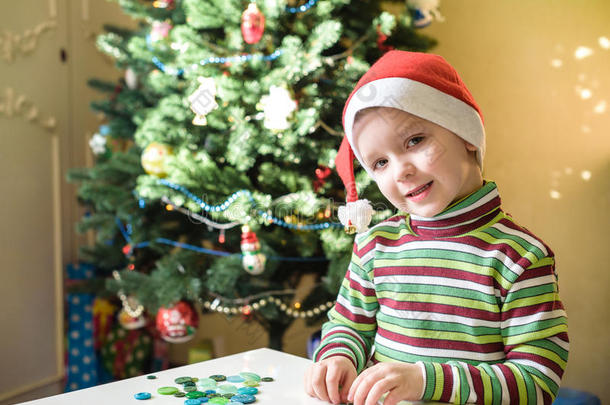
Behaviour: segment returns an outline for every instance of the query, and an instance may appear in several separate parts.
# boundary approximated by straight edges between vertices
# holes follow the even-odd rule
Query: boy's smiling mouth
[[[423,198],[424,196],[425,195],[421,195],[430,188],[433,182],[434,181],[430,181],[430,182],[425,184],[406,194],[404,195],[408,198],[415,198],[419,197]]]

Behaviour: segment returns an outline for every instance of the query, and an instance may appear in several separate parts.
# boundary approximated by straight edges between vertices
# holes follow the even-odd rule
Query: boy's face
[[[476,148],[445,128],[398,109],[382,107],[364,111],[354,126],[354,139],[355,145],[366,165],[372,172],[382,194],[398,209],[418,216],[431,217],[441,212],[453,202],[477,190],[482,184],[482,176],[474,152]]]

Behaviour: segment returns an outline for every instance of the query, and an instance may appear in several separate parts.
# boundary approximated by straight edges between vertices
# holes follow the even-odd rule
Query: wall
[[[610,263],[606,257],[610,243],[607,228],[610,223],[610,81],[610,51],[599,43],[599,37],[610,38],[610,3],[606,0],[510,0],[444,0],[440,7],[446,22],[436,22],[421,31],[439,40],[439,45],[433,52],[440,54],[456,67],[482,109],[487,130],[487,154],[485,160],[485,178],[496,180],[502,197],[504,209],[551,246],[556,255],[561,295],[568,312],[571,350],[563,385],[595,392],[605,402],[610,401],[610,325],[608,312],[610,308]],[[590,48],[593,53],[582,59],[575,58],[575,50],[582,46]]]

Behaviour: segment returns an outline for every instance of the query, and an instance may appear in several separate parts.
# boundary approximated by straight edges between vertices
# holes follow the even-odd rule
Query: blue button
[[[151,398],[151,394],[148,392],[142,392],[134,394],[134,398],[138,400],[146,400]]]
[[[186,405],[200,405],[202,402],[198,399],[188,399],[183,403]]]
[[[254,395],[258,393],[258,389],[255,387],[241,387],[237,389],[237,393],[240,394],[250,395]]]
[[[246,380],[242,377],[238,375],[232,375],[234,376],[229,376],[227,377],[227,381],[237,383],[245,381]]]
[[[248,404],[253,402],[257,399],[252,395],[244,394],[239,394],[234,396],[229,400],[232,402],[239,402],[243,404]]]

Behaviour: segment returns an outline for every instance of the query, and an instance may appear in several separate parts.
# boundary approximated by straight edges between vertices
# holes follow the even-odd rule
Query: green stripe
[[[519,404],[523,404],[527,403],[527,388],[521,370],[515,365],[509,362],[504,363],[512,372],[515,377],[516,382],[518,391],[519,399]]]
[[[514,336],[510,336],[505,339],[505,345],[516,345],[536,340],[543,339],[554,336],[560,333],[567,332],[567,325],[564,323],[546,329]]]
[[[424,363],[426,374],[426,387],[424,392],[423,399],[427,400],[431,400],[433,396],[436,383],[436,381],[433,364],[429,363]]]
[[[333,321],[339,324],[343,325],[348,326],[357,331],[363,333],[368,333],[372,337],[375,333],[376,327],[375,323],[371,324],[367,324],[354,322],[345,317],[339,313],[333,308],[329,313],[329,317],[333,316],[332,317]]]
[[[544,330],[551,328],[555,326],[562,325],[566,323],[566,318],[562,316],[560,317],[554,318],[534,323],[530,323],[522,325],[516,326],[510,326],[502,330],[503,335],[506,337],[512,337],[534,332]]]
[[[563,369],[565,369],[567,362],[556,353],[550,350],[542,348],[524,344],[513,350],[512,353],[527,353],[532,354],[543,357],[552,361],[559,365]]]
[[[524,298],[520,298],[513,300],[509,300],[510,293],[505,301],[503,307],[503,311],[508,311],[517,308],[526,307],[534,305],[537,305],[548,302],[553,302],[558,301],[558,296],[555,292],[551,292],[531,297]]]
[[[434,391],[432,395],[432,400],[440,400],[443,392],[444,382],[444,376],[441,365],[437,363],[432,363],[433,368],[434,366],[435,382]]]
[[[455,297],[427,294],[418,294],[382,291],[378,293],[378,298],[388,298],[400,301],[422,302],[427,303],[437,303],[442,302],[442,304],[465,308],[477,309],[493,313],[499,313],[500,311],[497,305],[486,303],[479,301],[470,299]]]
[[[423,284],[414,284],[408,283],[404,284],[392,283],[378,283],[376,289],[378,295],[388,292],[396,292],[406,294],[423,294],[447,296],[462,298],[484,302],[495,306],[499,303],[495,295],[494,295],[468,289],[450,286]]]
[[[473,337],[478,336],[495,335],[500,338],[500,331],[498,327],[472,326],[454,322],[449,322],[421,319],[410,319],[395,317],[379,312],[377,315],[377,320],[380,325],[382,322],[406,328],[427,330],[432,331],[450,331],[463,333]]]
[[[509,234],[492,227],[490,227],[476,235],[476,237],[490,244],[506,244],[510,246],[521,256],[526,258],[533,263],[542,258],[545,257],[544,253],[536,246],[528,242],[523,238],[515,235]],[[520,232],[517,229],[516,232]]]
[[[568,351],[563,348],[557,344],[547,339],[542,339],[544,340],[539,340],[527,343],[531,346],[543,348],[551,351],[555,353],[559,356],[565,361],[567,362],[568,356]],[[565,317],[564,320],[565,323]]]
[[[481,344],[498,343],[502,342],[502,337],[498,335],[487,335],[474,337],[473,335],[464,333],[445,331],[435,331],[432,335],[430,330],[422,329],[415,329],[402,327],[397,325],[383,322],[378,320],[379,327],[393,332],[407,336],[419,338],[429,338],[434,335],[434,339],[451,340],[461,342],[467,342]]]
[[[507,297],[505,302],[509,302],[515,299],[533,297],[541,295],[548,293],[556,293],[557,291],[555,284],[544,284],[523,288],[519,290],[515,290],[511,291]]]

